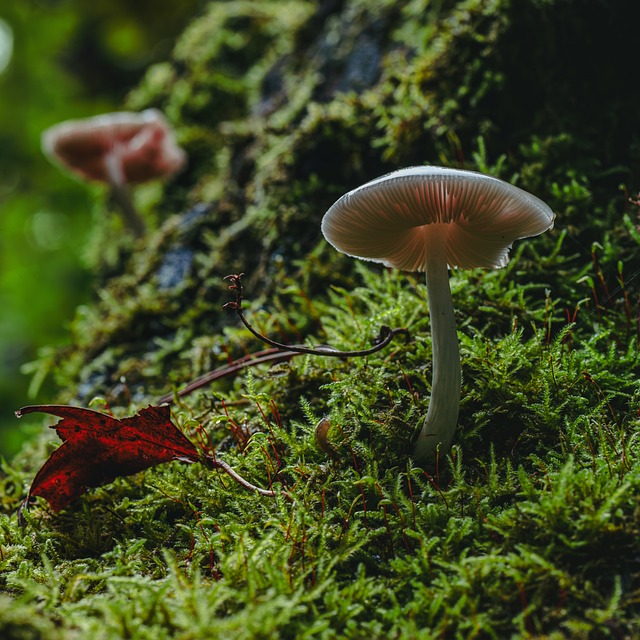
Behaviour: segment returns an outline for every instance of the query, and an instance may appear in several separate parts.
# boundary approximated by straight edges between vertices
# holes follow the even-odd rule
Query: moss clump
[[[16,637],[247,637],[633,637],[639,621],[640,386],[638,382],[639,208],[629,197],[639,190],[640,130],[631,110],[638,97],[622,75],[620,61],[632,58],[635,21],[611,22],[624,3],[588,1],[578,13],[564,0],[408,2],[337,1],[333,2],[212,2],[179,40],[172,60],[153,69],[129,99],[130,108],[161,107],[175,123],[191,158],[189,169],[174,184],[138,195],[159,229],[103,280],[95,303],[79,311],[72,328],[74,345],[42,362],[57,375],[63,401],[85,402],[102,395],[120,416],[234,357],[261,347],[220,306],[229,299],[223,275],[245,271],[250,319],[268,334],[348,348],[367,346],[382,324],[408,327],[413,337],[365,359],[336,361],[306,356],[224,380],[175,402],[174,416],[190,438],[204,439],[251,481],[280,490],[275,500],[254,496],[197,466],[167,465],[90,492],[57,517],[36,504],[23,531],[13,515],[48,445],[43,437],[4,467],[0,524],[0,584],[13,606],[0,605],[0,624]],[[507,268],[491,272],[455,272],[451,277],[461,344],[463,383],[459,428],[451,455],[439,470],[419,470],[408,457],[411,438],[427,409],[431,364],[427,306],[421,279],[360,264],[333,251],[320,238],[319,223],[326,208],[347,189],[395,167],[424,162],[474,168],[511,180],[546,200],[558,214],[554,231],[517,245]],[[315,426],[323,416],[331,423],[321,448],[315,440]],[[596,40],[607,43],[595,57],[586,46]]]

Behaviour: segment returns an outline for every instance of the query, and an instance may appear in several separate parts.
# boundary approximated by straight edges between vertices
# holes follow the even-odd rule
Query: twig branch
[[[208,464],[214,468],[219,468],[233,478],[236,482],[249,491],[254,492],[267,497],[275,497],[277,492],[261,488],[254,485],[238,474],[231,466],[224,462],[210,456],[207,456],[206,460]]]
[[[300,354],[292,351],[284,351],[272,348],[246,355],[234,361],[229,364],[209,372],[193,380],[180,390],[168,393],[158,398],[157,404],[172,403],[175,397],[183,397],[223,377],[234,375],[244,368],[270,362],[279,362]]]
[[[222,308],[234,311],[248,330],[256,337],[267,344],[279,350],[311,355],[316,355],[338,357],[363,357],[384,349],[393,339],[397,335],[401,334],[409,336],[408,329],[404,328],[392,329],[387,326],[382,326],[378,335],[374,341],[374,346],[369,349],[342,351],[326,346],[322,346],[315,348],[307,347],[300,345],[291,345],[278,342],[259,333],[247,320],[242,309],[243,291],[242,278],[244,274],[230,274],[223,279],[230,281],[229,289],[235,292],[235,300],[225,304]]]

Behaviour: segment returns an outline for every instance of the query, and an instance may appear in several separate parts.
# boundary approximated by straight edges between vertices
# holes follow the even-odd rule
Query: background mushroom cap
[[[152,179],[172,175],[184,165],[186,158],[184,150],[178,146],[173,131],[162,114],[153,108],[142,112],[116,112],[85,119],[65,121],[46,130],[42,136],[42,148],[46,155],[70,171],[86,179],[113,183],[111,169],[114,158],[118,160],[119,171],[124,182],[130,184],[140,183]]]
[[[371,181],[347,193],[331,206],[321,221],[324,237],[338,250],[353,257],[379,262],[405,271],[424,271],[426,235],[436,231],[446,239],[447,259],[449,267],[472,268],[494,268],[504,266],[508,260],[508,252],[514,240],[539,234],[553,226],[554,213],[543,201],[523,190],[499,179],[476,172],[431,166],[421,166],[402,169]]]

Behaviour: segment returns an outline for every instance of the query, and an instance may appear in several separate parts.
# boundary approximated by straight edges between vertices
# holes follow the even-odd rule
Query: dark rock
[[[169,290],[177,287],[182,284],[189,274],[193,263],[194,255],[193,250],[185,247],[171,249],[166,253],[160,266],[157,272],[157,282],[158,290],[163,291]]]

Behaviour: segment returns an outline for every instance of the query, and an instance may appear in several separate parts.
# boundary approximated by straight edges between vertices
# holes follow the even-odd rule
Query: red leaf
[[[204,456],[177,428],[171,421],[169,406],[149,406],[133,416],[118,420],[100,412],[78,407],[59,405],[39,405],[24,407],[16,412],[17,417],[34,412],[48,413],[63,418],[54,428],[64,443],[53,452],[35,477],[23,506],[27,506],[32,497],[40,496],[47,500],[54,511],[60,510],[91,487],[96,487],[113,481],[116,477],[131,475],[155,465],[174,460],[193,463],[203,460],[213,466],[217,466],[208,456]]]

